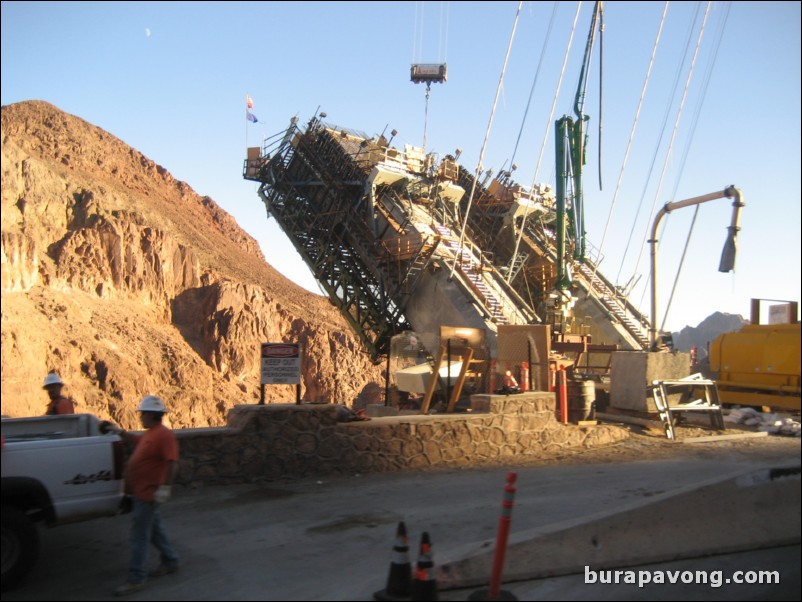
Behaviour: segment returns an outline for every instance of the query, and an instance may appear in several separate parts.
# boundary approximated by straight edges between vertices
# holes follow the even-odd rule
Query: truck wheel
[[[33,566],[38,556],[39,546],[39,536],[36,526],[24,513],[12,506],[2,505],[2,550],[2,591],[7,591],[17,586],[22,579]]]

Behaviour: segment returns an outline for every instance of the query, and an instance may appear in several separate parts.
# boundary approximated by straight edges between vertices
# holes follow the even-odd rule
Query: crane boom
[[[586,160],[586,150],[588,135],[585,127],[590,117],[583,112],[593,47],[597,29],[601,32],[603,20],[603,2],[597,1],[594,8],[574,103],[575,118],[567,114],[555,122],[556,171],[557,249],[557,276],[555,288],[559,291],[567,291],[571,286],[570,263],[575,261],[580,263],[585,262],[586,252],[582,179],[582,167]],[[569,183],[572,189],[570,195],[568,191]]]

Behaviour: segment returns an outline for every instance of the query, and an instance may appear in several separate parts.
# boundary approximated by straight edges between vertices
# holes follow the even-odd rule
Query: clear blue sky
[[[448,62],[448,82],[431,86],[426,149],[444,154],[462,148],[461,164],[476,169],[518,6],[518,2],[58,2],[2,2],[2,105],[38,98],[109,131],[224,208],[259,242],[269,263],[300,284],[317,292],[314,281],[275,222],[266,218],[254,184],[241,178],[245,148],[285,128],[295,114],[305,123],[320,106],[331,123],[373,134],[398,129],[395,145],[423,143],[424,88],[408,81],[411,62]],[[731,214],[731,201],[724,199],[702,204],[666,325],[670,331],[697,324],[714,310],[749,316],[749,298],[800,299],[800,2],[712,2],[670,158],[665,159],[707,3],[671,2],[620,189],[617,183],[664,5],[660,2],[606,2],[604,43],[603,190],[598,190],[598,54],[594,55],[585,112],[590,115],[590,143],[584,187],[589,240],[598,247],[603,240],[601,271],[618,285],[643,274],[630,299],[648,314],[648,248],[639,251],[657,207],[735,185],[744,195],[736,272],[723,275],[716,270]],[[527,2],[523,5],[483,164],[497,172],[511,157],[519,135],[517,180],[532,183],[577,4],[559,2],[524,128],[523,118],[554,4]],[[691,207],[670,214],[659,251],[660,324],[694,211]],[[571,112],[593,3],[584,2],[553,119]],[[553,127],[545,148],[537,181],[554,184]],[[245,122],[245,94],[252,96],[257,124]]]

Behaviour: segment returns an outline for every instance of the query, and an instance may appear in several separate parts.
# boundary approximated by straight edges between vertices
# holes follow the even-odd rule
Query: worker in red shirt
[[[133,444],[135,448],[127,466],[125,478],[125,491],[132,499],[131,555],[127,582],[115,589],[115,595],[122,596],[141,591],[147,576],[155,577],[177,572],[179,565],[179,559],[163,526],[159,510],[160,505],[168,501],[171,495],[171,488],[178,470],[179,449],[177,440],[173,432],[161,423],[166,410],[163,400],[155,396],[146,396],[141,401],[138,408],[142,425],[146,431],[141,435],[135,435],[114,427],[106,427],[106,432],[117,432],[125,442]],[[150,542],[160,551],[160,566],[150,572],[146,571]]]
[[[47,391],[50,401],[47,406],[46,415],[75,414],[74,401],[70,398],[62,395],[62,389],[64,385],[58,374],[54,372],[50,372],[46,376],[44,380],[43,388]]]

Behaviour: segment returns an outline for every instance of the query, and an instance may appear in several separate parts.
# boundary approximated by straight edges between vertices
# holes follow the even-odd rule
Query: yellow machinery
[[[712,344],[710,351],[710,369],[718,374],[717,385],[721,402],[727,404],[774,407],[800,411],[800,373],[801,355],[800,348],[801,332],[799,323],[775,324],[762,325],[757,323],[753,312],[752,323],[738,332],[721,334]]]

